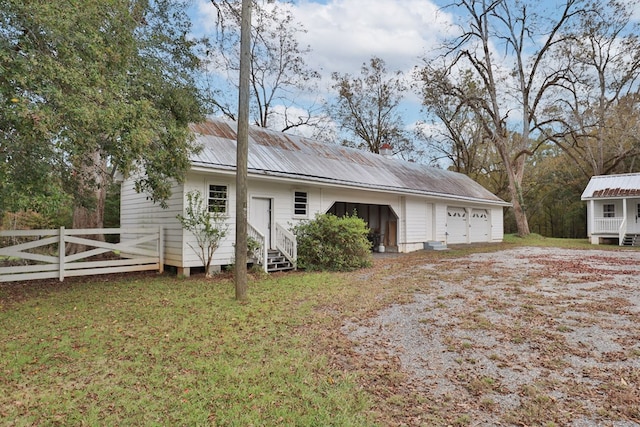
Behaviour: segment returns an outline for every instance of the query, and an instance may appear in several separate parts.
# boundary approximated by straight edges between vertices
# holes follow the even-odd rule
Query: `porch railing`
[[[624,218],[622,217],[604,218],[606,217],[595,217],[594,220],[593,229],[592,233],[595,234],[604,234],[602,233],[618,234],[620,233],[624,224]]]
[[[265,244],[266,240],[265,236],[258,230],[249,223],[247,225],[247,234],[248,238],[252,238],[257,242],[258,246],[254,251],[252,255],[256,258],[257,262],[261,265],[264,271],[267,271],[267,263],[268,249]]]
[[[619,235],[619,245],[622,246],[624,241],[625,233],[626,235],[626,218],[624,218],[620,225],[618,233]]]
[[[297,243],[295,235],[287,230],[280,224],[276,223],[276,247],[291,263],[295,270],[297,267]]]

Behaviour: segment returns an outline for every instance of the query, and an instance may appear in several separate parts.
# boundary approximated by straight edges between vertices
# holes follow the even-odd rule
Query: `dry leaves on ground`
[[[342,331],[352,342],[372,380],[364,385],[374,391],[382,383],[380,397],[391,410],[385,422],[400,425],[524,425],[617,426],[640,426],[640,251],[605,251],[526,247],[489,253],[478,253],[458,258],[413,256],[400,268],[377,268],[375,281],[407,288],[406,301],[394,304],[363,318],[352,318],[343,325]],[[361,274],[362,283],[372,280],[372,274]]]

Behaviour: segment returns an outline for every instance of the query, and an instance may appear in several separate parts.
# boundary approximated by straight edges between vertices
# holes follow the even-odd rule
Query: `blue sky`
[[[323,79],[319,85],[320,97],[330,97],[329,85],[331,72],[348,73],[359,76],[361,65],[373,56],[377,56],[385,60],[389,71],[402,71],[409,74],[415,66],[420,64],[420,58],[440,42],[442,37],[450,31],[447,14],[441,13],[433,2],[424,0],[300,0],[293,5],[293,11],[298,21],[306,28],[307,32],[301,36],[300,45],[309,45],[313,52],[306,58],[310,67],[321,72]],[[208,0],[194,0],[193,16],[195,27],[214,34],[215,9]],[[405,111],[407,124],[419,119],[420,104],[414,94],[410,93],[403,107]]]
[[[301,45],[309,45],[313,52],[306,58],[309,66],[322,74],[323,78],[319,85],[319,97],[330,97],[330,76],[332,72],[359,74],[361,65],[373,56],[377,56],[385,60],[389,71],[402,71],[408,75],[414,67],[421,64],[421,58],[433,51],[446,37],[455,33],[454,18],[448,9],[441,9],[439,5],[449,4],[449,0],[325,0],[296,0],[293,6],[293,13],[307,31],[299,40]],[[197,28],[213,35],[215,19],[215,9],[208,0],[194,0],[192,17]],[[403,107],[406,125],[411,126],[416,120],[424,119],[420,112],[420,103],[416,95],[409,92]],[[540,1],[530,0],[532,5],[543,6],[550,15],[563,2],[551,0]]]

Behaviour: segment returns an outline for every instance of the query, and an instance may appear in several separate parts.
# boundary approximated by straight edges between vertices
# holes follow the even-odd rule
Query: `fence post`
[[[60,227],[59,242],[59,280],[62,282],[64,279],[64,273],[65,255],[66,251],[65,238],[64,239],[65,233],[65,226]]]
[[[160,225],[159,228],[158,248],[159,264],[159,273],[163,273],[164,269],[164,230],[162,225]]]

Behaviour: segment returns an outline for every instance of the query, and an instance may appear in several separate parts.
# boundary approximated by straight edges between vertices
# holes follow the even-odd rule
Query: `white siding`
[[[185,195],[190,191],[198,190],[206,200],[208,193],[209,185],[227,185],[227,224],[229,225],[226,237],[221,241],[220,246],[213,255],[212,265],[228,265],[233,263],[235,249],[233,245],[235,238],[235,207],[236,200],[235,177],[230,175],[213,174],[191,173],[185,182]],[[192,247],[198,249],[195,238],[190,232],[184,232],[184,263],[183,267],[203,267],[202,262]]]
[[[403,221],[406,225],[406,237],[405,244],[419,243],[422,248],[424,242],[431,240],[432,223],[431,218],[431,205],[424,199],[406,198],[405,220]]]
[[[290,180],[280,180],[261,177],[249,179],[248,188],[247,218],[251,218],[252,198],[271,199],[272,217],[272,233],[276,223],[290,229],[304,219],[313,219],[317,213],[325,213],[336,202],[342,202],[389,206],[398,219],[397,228],[398,251],[407,252],[422,249],[425,241],[447,241],[447,202],[418,196],[404,196],[376,191],[342,189],[334,187],[324,187],[320,184],[297,183]],[[228,198],[227,213],[229,227],[227,236],[214,255],[213,265],[226,265],[234,263],[235,217],[235,178],[232,174],[218,173],[190,172],[184,185],[174,185],[172,197],[168,201],[169,209],[164,209],[148,200],[145,195],[135,193],[132,181],[123,182],[121,198],[121,227],[136,226],[155,226],[162,225],[165,229],[165,263],[178,267],[201,267],[202,263],[190,244],[197,248],[195,238],[189,233],[183,231],[176,216],[183,212],[186,192],[197,189],[206,197],[209,185],[226,185]],[[503,237],[503,207],[477,206],[473,207],[489,211],[491,227],[491,241],[501,241]],[[307,192],[308,214],[306,218],[294,218],[294,195],[296,191]],[[392,218],[374,218],[383,224],[392,219]],[[375,216],[377,211],[373,208],[369,214]],[[472,206],[465,206],[470,213]]]
[[[164,209],[158,204],[154,204],[145,193],[137,193],[134,188],[133,180],[129,179],[124,181],[121,188],[121,210],[120,219],[121,227],[153,227],[162,225],[164,229],[165,252],[164,256],[166,265],[180,266],[183,256],[182,228],[175,216],[182,212],[182,201],[183,197],[182,186],[178,185],[172,185],[172,195],[167,201],[168,208]]]

